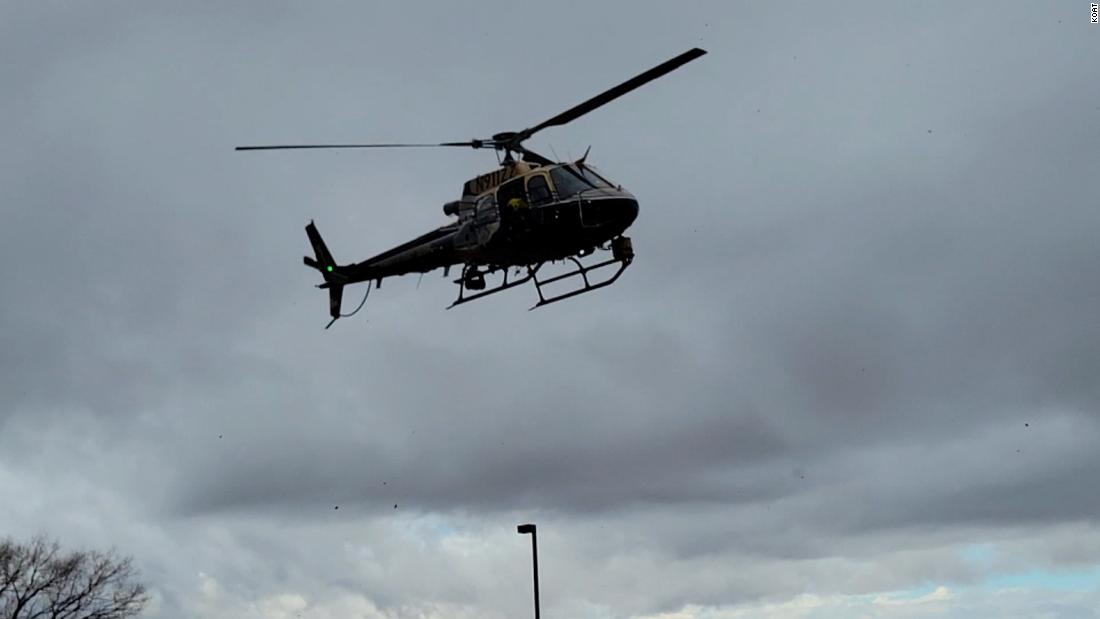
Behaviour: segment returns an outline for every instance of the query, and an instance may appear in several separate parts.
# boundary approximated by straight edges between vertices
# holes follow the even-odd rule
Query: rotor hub
[[[516,132],[503,132],[492,135],[493,142],[496,143],[497,148],[507,148],[518,145],[516,138],[519,134]]]

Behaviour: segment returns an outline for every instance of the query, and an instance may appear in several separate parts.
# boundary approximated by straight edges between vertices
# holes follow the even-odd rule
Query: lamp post
[[[533,571],[534,577],[534,593],[535,619],[540,619],[539,596],[538,571],[537,558],[537,537],[535,524],[524,524],[517,527],[518,534],[530,534],[532,541]]]

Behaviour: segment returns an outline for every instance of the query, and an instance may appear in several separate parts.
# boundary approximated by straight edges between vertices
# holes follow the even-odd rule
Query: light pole
[[[538,568],[537,561],[537,537],[535,524],[524,524],[517,527],[518,534],[530,534],[532,541],[533,571],[534,575],[534,593],[535,619],[540,619],[539,598]]]

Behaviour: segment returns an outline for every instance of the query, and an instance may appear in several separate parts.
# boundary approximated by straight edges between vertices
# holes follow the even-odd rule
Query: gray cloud
[[[1095,492],[1100,324],[1095,176],[1100,90],[1083,63],[1095,45],[1081,14],[1009,4],[979,5],[836,6],[829,14],[789,7],[559,5],[549,13],[511,5],[463,7],[385,5],[132,7],[102,2],[93,10],[15,4],[0,10],[0,109],[9,120],[0,160],[4,218],[0,242],[0,506],[0,530],[65,534],[66,541],[134,552],[157,594],[156,617],[278,616],[303,609],[315,616],[509,616],[528,611],[526,548],[510,527],[528,519],[541,524],[547,613],[626,617],[701,606],[695,617],[811,593],[829,601],[941,583],[961,589],[944,605],[954,613],[999,607],[980,589],[992,573],[1096,567]],[[539,151],[578,156],[591,143],[593,162],[640,197],[642,213],[632,232],[639,259],[614,287],[530,314],[530,289],[446,312],[454,285],[436,275],[385,282],[360,315],[323,333],[325,300],[297,256],[308,249],[301,227],[314,218],[339,260],[359,260],[438,224],[462,181],[493,166],[483,152],[239,154],[231,146],[259,142],[464,139],[527,126],[694,44],[710,55],[584,119],[532,141]],[[1059,596],[1035,584],[1047,610],[1088,609],[1088,597]],[[995,548],[990,563],[966,559],[974,543]]]

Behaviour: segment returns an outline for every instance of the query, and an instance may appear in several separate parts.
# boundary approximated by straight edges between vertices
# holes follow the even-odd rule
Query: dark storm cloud
[[[1058,24],[1051,11],[999,4],[992,24],[986,6],[840,6],[826,14],[788,8],[561,5],[536,15],[519,7],[363,6],[134,8],[100,3],[94,12],[15,5],[3,8],[0,110],[13,121],[0,156],[5,218],[0,234],[0,477],[12,494],[42,496],[0,516],[5,529],[61,528],[92,545],[130,544],[160,588],[161,617],[276,614],[298,602],[281,594],[313,587],[360,601],[323,612],[415,613],[438,601],[483,617],[527,608],[523,591],[499,575],[515,563],[513,521],[547,522],[549,572],[559,579],[563,608],[620,616],[806,592],[874,592],[937,579],[974,583],[982,573],[958,557],[959,545],[981,538],[1011,547],[1022,526],[1048,531],[1052,551],[1037,540],[1016,566],[1096,563],[1095,552],[1065,553],[1064,528],[1093,522],[1100,348],[1099,218],[1093,194],[1100,87],[1081,64],[1096,45],[1083,26]],[[323,332],[325,300],[297,256],[308,248],[301,227],[313,218],[340,261],[359,260],[437,224],[462,181],[494,163],[481,152],[239,154],[232,145],[267,142],[467,139],[530,125],[695,44],[711,54],[583,119],[531,141],[531,148],[576,156],[593,143],[592,161],[640,197],[642,214],[632,231],[639,258],[615,287],[528,314],[533,294],[523,289],[447,312],[454,285],[438,276],[385,282],[359,316]]]

